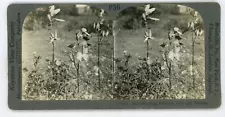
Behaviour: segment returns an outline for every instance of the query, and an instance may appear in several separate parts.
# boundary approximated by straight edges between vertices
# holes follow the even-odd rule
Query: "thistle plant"
[[[100,60],[100,52],[101,42],[103,38],[103,37],[107,37],[109,34],[109,26],[105,21],[104,14],[105,16],[105,12],[102,8],[98,14],[97,13],[98,19],[98,21],[97,22],[93,24],[93,27],[97,33],[98,43],[98,61],[97,63],[99,68],[98,70],[98,74],[99,80],[98,78],[99,82],[99,90],[100,88],[101,81],[100,77],[101,78],[100,74],[101,76],[100,71],[101,67]]]

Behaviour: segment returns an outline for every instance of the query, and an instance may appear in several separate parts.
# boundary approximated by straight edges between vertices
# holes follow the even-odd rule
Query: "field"
[[[194,65],[192,59],[193,54],[192,47],[192,32],[187,32],[182,36],[185,38],[180,41],[182,44],[180,53],[181,57],[179,63],[177,63],[179,67],[174,69],[172,75],[170,77],[166,69],[162,70],[159,77],[155,72],[147,73],[147,76],[151,75],[150,79],[146,77],[144,67],[141,71],[143,72],[137,72],[143,61],[139,61],[139,57],[146,58],[146,43],[144,43],[144,36],[145,27],[140,26],[136,28],[128,29],[123,27],[121,25],[115,29],[119,31],[114,38],[111,31],[108,37],[103,37],[99,48],[98,36],[94,31],[90,30],[91,37],[89,41],[91,45],[89,49],[89,59],[86,69],[81,69],[81,74],[77,75],[76,69],[70,59],[71,52],[77,51],[68,47],[69,44],[76,42],[76,33],[80,28],[84,27],[88,29],[98,19],[93,15],[88,15],[74,16],[64,15],[59,17],[65,19],[64,23],[57,22],[49,29],[45,27],[37,26],[35,27],[39,27],[32,30],[23,29],[22,42],[22,48],[23,82],[22,87],[23,95],[23,99],[28,100],[78,100],[87,99],[92,100],[105,99],[109,100],[114,99],[205,99],[205,66],[204,59],[205,55],[204,48],[204,36],[200,36],[195,39],[194,45]],[[164,63],[162,56],[164,48],[159,45],[168,40],[168,30],[175,26],[181,28],[186,27],[187,23],[192,17],[187,14],[174,15],[168,14],[166,15],[159,15],[160,21],[151,24],[152,34],[155,39],[149,41],[149,56],[152,61],[151,68],[156,67],[153,65],[156,60],[162,67]],[[55,44],[54,54],[56,59],[63,63],[56,69],[61,69],[62,66],[69,70],[64,74],[57,77],[58,78],[62,77],[67,79],[59,80],[53,82],[51,78],[51,73],[47,72],[48,67],[52,66],[45,61],[52,58],[52,45],[49,41],[49,34],[55,30],[59,31],[58,36],[60,39]],[[120,23],[124,23],[124,17],[115,19]],[[128,60],[124,54],[125,52],[132,56]],[[195,74],[195,85],[193,89],[193,74]],[[171,79],[172,87],[169,86],[168,76]],[[113,62],[113,52],[117,61],[118,62]],[[106,16],[107,20],[115,20],[108,16]],[[40,59],[37,60],[34,56],[40,56]],[[124,65],[124,63],[129,61],[129,65]],[[96,66],[100,69],[97,73],[96,71]],[[125,71],[124,67],[129,67]],[[34,66],[35,61],[38,65]],[[79,77],[79,86],[77,85]],[[100,60],[100,64],[98,64],[98,60]],[[33,80],[37,78],[37,82]],[[123,69],[121,71],[121,65]]]

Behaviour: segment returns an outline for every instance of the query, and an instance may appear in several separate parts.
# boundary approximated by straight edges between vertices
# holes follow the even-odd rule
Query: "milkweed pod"
[[[198,16],[198,12],[196,10],[194,13],[194,17],[197,17]]]
[[[202,36],[204,32],[203,29],[200,29],[199,35]]]
[[[199,20],[199,18],[196,18],[194,23],[197,24]]]
[[[109,35],[109,31],[107,29],[106,34],[107,37]]]
[[[143,12],[142,17],[145,21],[146,20],[146,16]]]
[[[51,16],[54,16],[60,12],[60,9],[55,9],[55,5],[53,5],[49,7],[49,12]]]
[[[82,33],[83,32],[87,32],[87,29],[85,28],[81,28]]]
[[[62,19],[55,18],[56,21],[63,22],[66,20]]]
[[[160,19],[159,18],[147,17],[147,18],[155,21],[159,21]]]
[[[99,15],[99,17],[103,17],[104,11],[104,9],[101,9]]]
[[[173,30],[175,31],[179,31],[179,28],[178,27],[174,27]]]

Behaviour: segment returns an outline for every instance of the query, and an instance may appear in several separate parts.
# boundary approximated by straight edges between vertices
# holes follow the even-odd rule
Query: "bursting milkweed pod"
[[[60,12],[60,9],[55,9],[55,5],[51,5],[50,7],[49,5],[49,12],[50,16],[54,16]]]
[[[188,22],[188,28],[194,31],[196,26],[194,26],[198,23],[199,19],[200,18],[196,18],[195,21]]]
[[[150,4],[147,4],[146,6],[145,4],[144,13],[142,13],[142,18],[146,21],[148,19],[152,20],[157,21],[160,19],[149,16],[151,14],[157,9],[155,8],[150,8]]]
[[[93,28],[97,30],[98,31],[99,31],[103,28],[101,27],[104,26],[104,21],[105,21],[103,17],[101,20],[100,18],[100,21],[93,24]]]
[[[197,17],[198,16],[198,12],[196,10],[194,13],[194,17]]]
[[[58,35],[56,30],[55,33],[50,33],[50,43],[54,43],[53,42],[60,39],[61,38],[58,38]]]
[[[204,32],[204,30],[202,29],[200,29],[199,36],[202,36]]]
[[[145,5],[145,10],[144,8],[145,12],[145,15],[148,15],[155,11],[155,8],[150,8],[150,4],[146,4],[148,5]]]
[[[60,9],[55,9],[55,5],[51,5],[50,7],[49,5],[49,14],[48,12],[47,16],[50,22],[51,20],[52,22],[52,17],[53,17],[60,12]]]
[[[182,33],[178,27],[174,27],[173,30],[177,33],[181,35]]]
[[[198,36],[199,36],[199,31],[200,33],[199,29],[196,29],[195,31],[195,35]]]
[[[61,10],[59,9],[55,9],[55,5],[51,5],[53,6],[49,6],[49,13],[47,15],[48,19],[52,25],[52,21],[56,21],[63,22],[66,20],[55,18],[53,18],[54,16],[58,14]]]
[[[88,37],[92,36],[88,33],[86,28],[81,28],[81,31],[80,29],[82,36],[81,35],[82,39],[86,40],[87,41],[91,39]],[[78,39],[79,39],[79,38],[78,37]]]
[[[196,29],[195,31],[195,35],[198,36],[202,36],[204,31],[201,29]]]
[[[194,22],[188,22],[188,28],[192,30],[194,30],[194,24],[195,26]]]
[[[88,35],[86,36],[90,36],[90,34],[88,33],[86,28],[81,28],[81,31],[82,33]],[[84,36],[84,35],[83,34],[83,36]]]
[[[94,23],[93,28],[97,30],[98,31],[100,31],[100,23]]]
[[[104,13],[105,13],[104,9],[101,9],[99,15],[100,18],[102,18]]]
[[[199,18],[196,18],[194,22],[196,25],[199,21]]]
[[[151,39],[154,39],[154,37],[152,37],[152,33],[151,29],[149,29],[145,31],[145,36],[144,34],[145,39],[144,42],[145,42]]]
[[[180,29],[178,27],[174,27],[173,29],[169,31],[168,36],[169,40],[176,39],[180,40],[181,39],[183,38],[183,34],[181,30],[180,32]]]
[[[109,31],[107,30],[103,30],[101,31],[102,37],[107,37],[109,35]]]

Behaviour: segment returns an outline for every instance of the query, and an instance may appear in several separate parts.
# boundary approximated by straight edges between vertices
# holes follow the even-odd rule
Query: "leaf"
[[[75,45],[77,44],[73,43],[67,46],[67,47],[71,48],[75,48],[77,46]]]
[[[162,47],[166,47],[166,43],[164,42],[161,44],[159,45]]]

